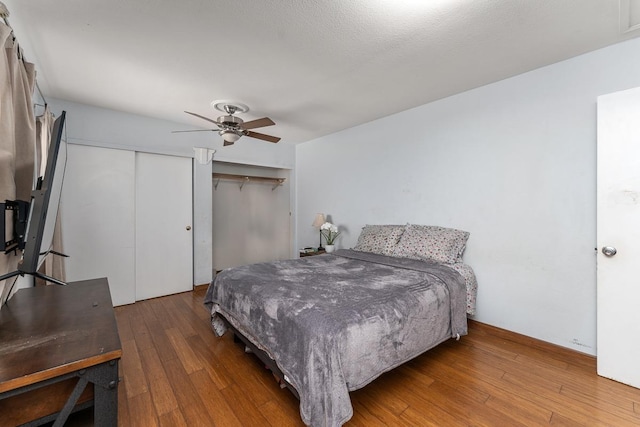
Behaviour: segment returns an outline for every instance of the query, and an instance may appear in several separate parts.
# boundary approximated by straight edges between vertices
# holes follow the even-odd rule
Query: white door
[[[597,374],[640,388],[640,251],[640,88],[602,96],[598,98],[597,215]]]
[[[135,302],[135,284],[134,277],[135,267],[134,214],[135,192],[135,153],[130,151],[69,144],[67,154],[67,162],[60,206],[60,216],[62,228],[63,252],[70,256],[65,258],[66,280],[73,281],[104,277],[108,278],[113,305],[129,304]]]
[[[192,159],[186,158],[136,152],[136,300],[141,300],[191,290],[193,286],[192,219]]]

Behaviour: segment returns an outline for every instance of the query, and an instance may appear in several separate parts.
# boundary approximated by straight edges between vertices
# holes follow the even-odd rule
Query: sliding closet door
[[[66,279],[72,281],[104,277],[108,278],[113,305],[131,304],[135,301],[134,215],[135,195],[134,177],[135,173],[135,152],[70,144],[67,151],[67,161],[60,207],[63,245],[63,251],[70,256],[65,259]]]
[[[144,153],[136,153],[136,229],[135,233],[136,249],[136,300],[140,300],[191,290],[193,285],[192,216],[192,159],[186,158]]]

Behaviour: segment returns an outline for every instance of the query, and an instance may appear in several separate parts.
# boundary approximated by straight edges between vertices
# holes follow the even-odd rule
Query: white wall
[[[353,128],[296,147],[297,192],[297,246],[313,245],[318,233],[310,225],[316,212],[326,212],[344,230],[338,245],[352,248],[363,225],[407,222],[455,227],[472,232],[464,259],[476,270],[479,286],[477,320],[591,354],[596,353],[596,285],[595,272],[596,96],[640,85],[640,39],[635,39]]]
[[[58,114],[63,110],[67,110],[67,139],[69,143],[189,157],[194,157],[193,147],[204,147],[216,149],[214,159],[229,162],[275,167],[292,168],[295,162],[295,151],[293,146],[284,144],[269,144],[249,138],[244,138],[231,147],[223,147],[221,139],[215,133],[201,132],[172,134],[171,130],[186,129],[187,125],[56,99],[47,99],[53,112]],[[207,284],[212,278],[212,212],[211,198],[212,190],[212,164],[204,165],[194,162],[194,284]],[[64,229],[63,233],[73,232]]]

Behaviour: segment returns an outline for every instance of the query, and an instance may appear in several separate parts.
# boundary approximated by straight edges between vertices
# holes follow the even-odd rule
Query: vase
[[[335,248],[335,245],[326,245],[325,247],[325,251],[326,253],[330,253],[334,252]]]

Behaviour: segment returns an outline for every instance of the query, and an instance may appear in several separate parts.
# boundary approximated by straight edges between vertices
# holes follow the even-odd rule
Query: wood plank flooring
[[[346,426],[627,426],[640,425],[640,390],[596,376],[595,358],[476,322],[470,322],[470,333],[459,341],[451,340],[377,379],[365,388],[351,393],[354,415]],[[302,426],[297,399],[288,391],[280,387],[254,356],[245,354],[241,345],[234,343],[231,336],[215,337],[208,323],[209,315],[202,305],[205,289],[140,302],[115,308],[123,350],[119,391],[119,426]]]

